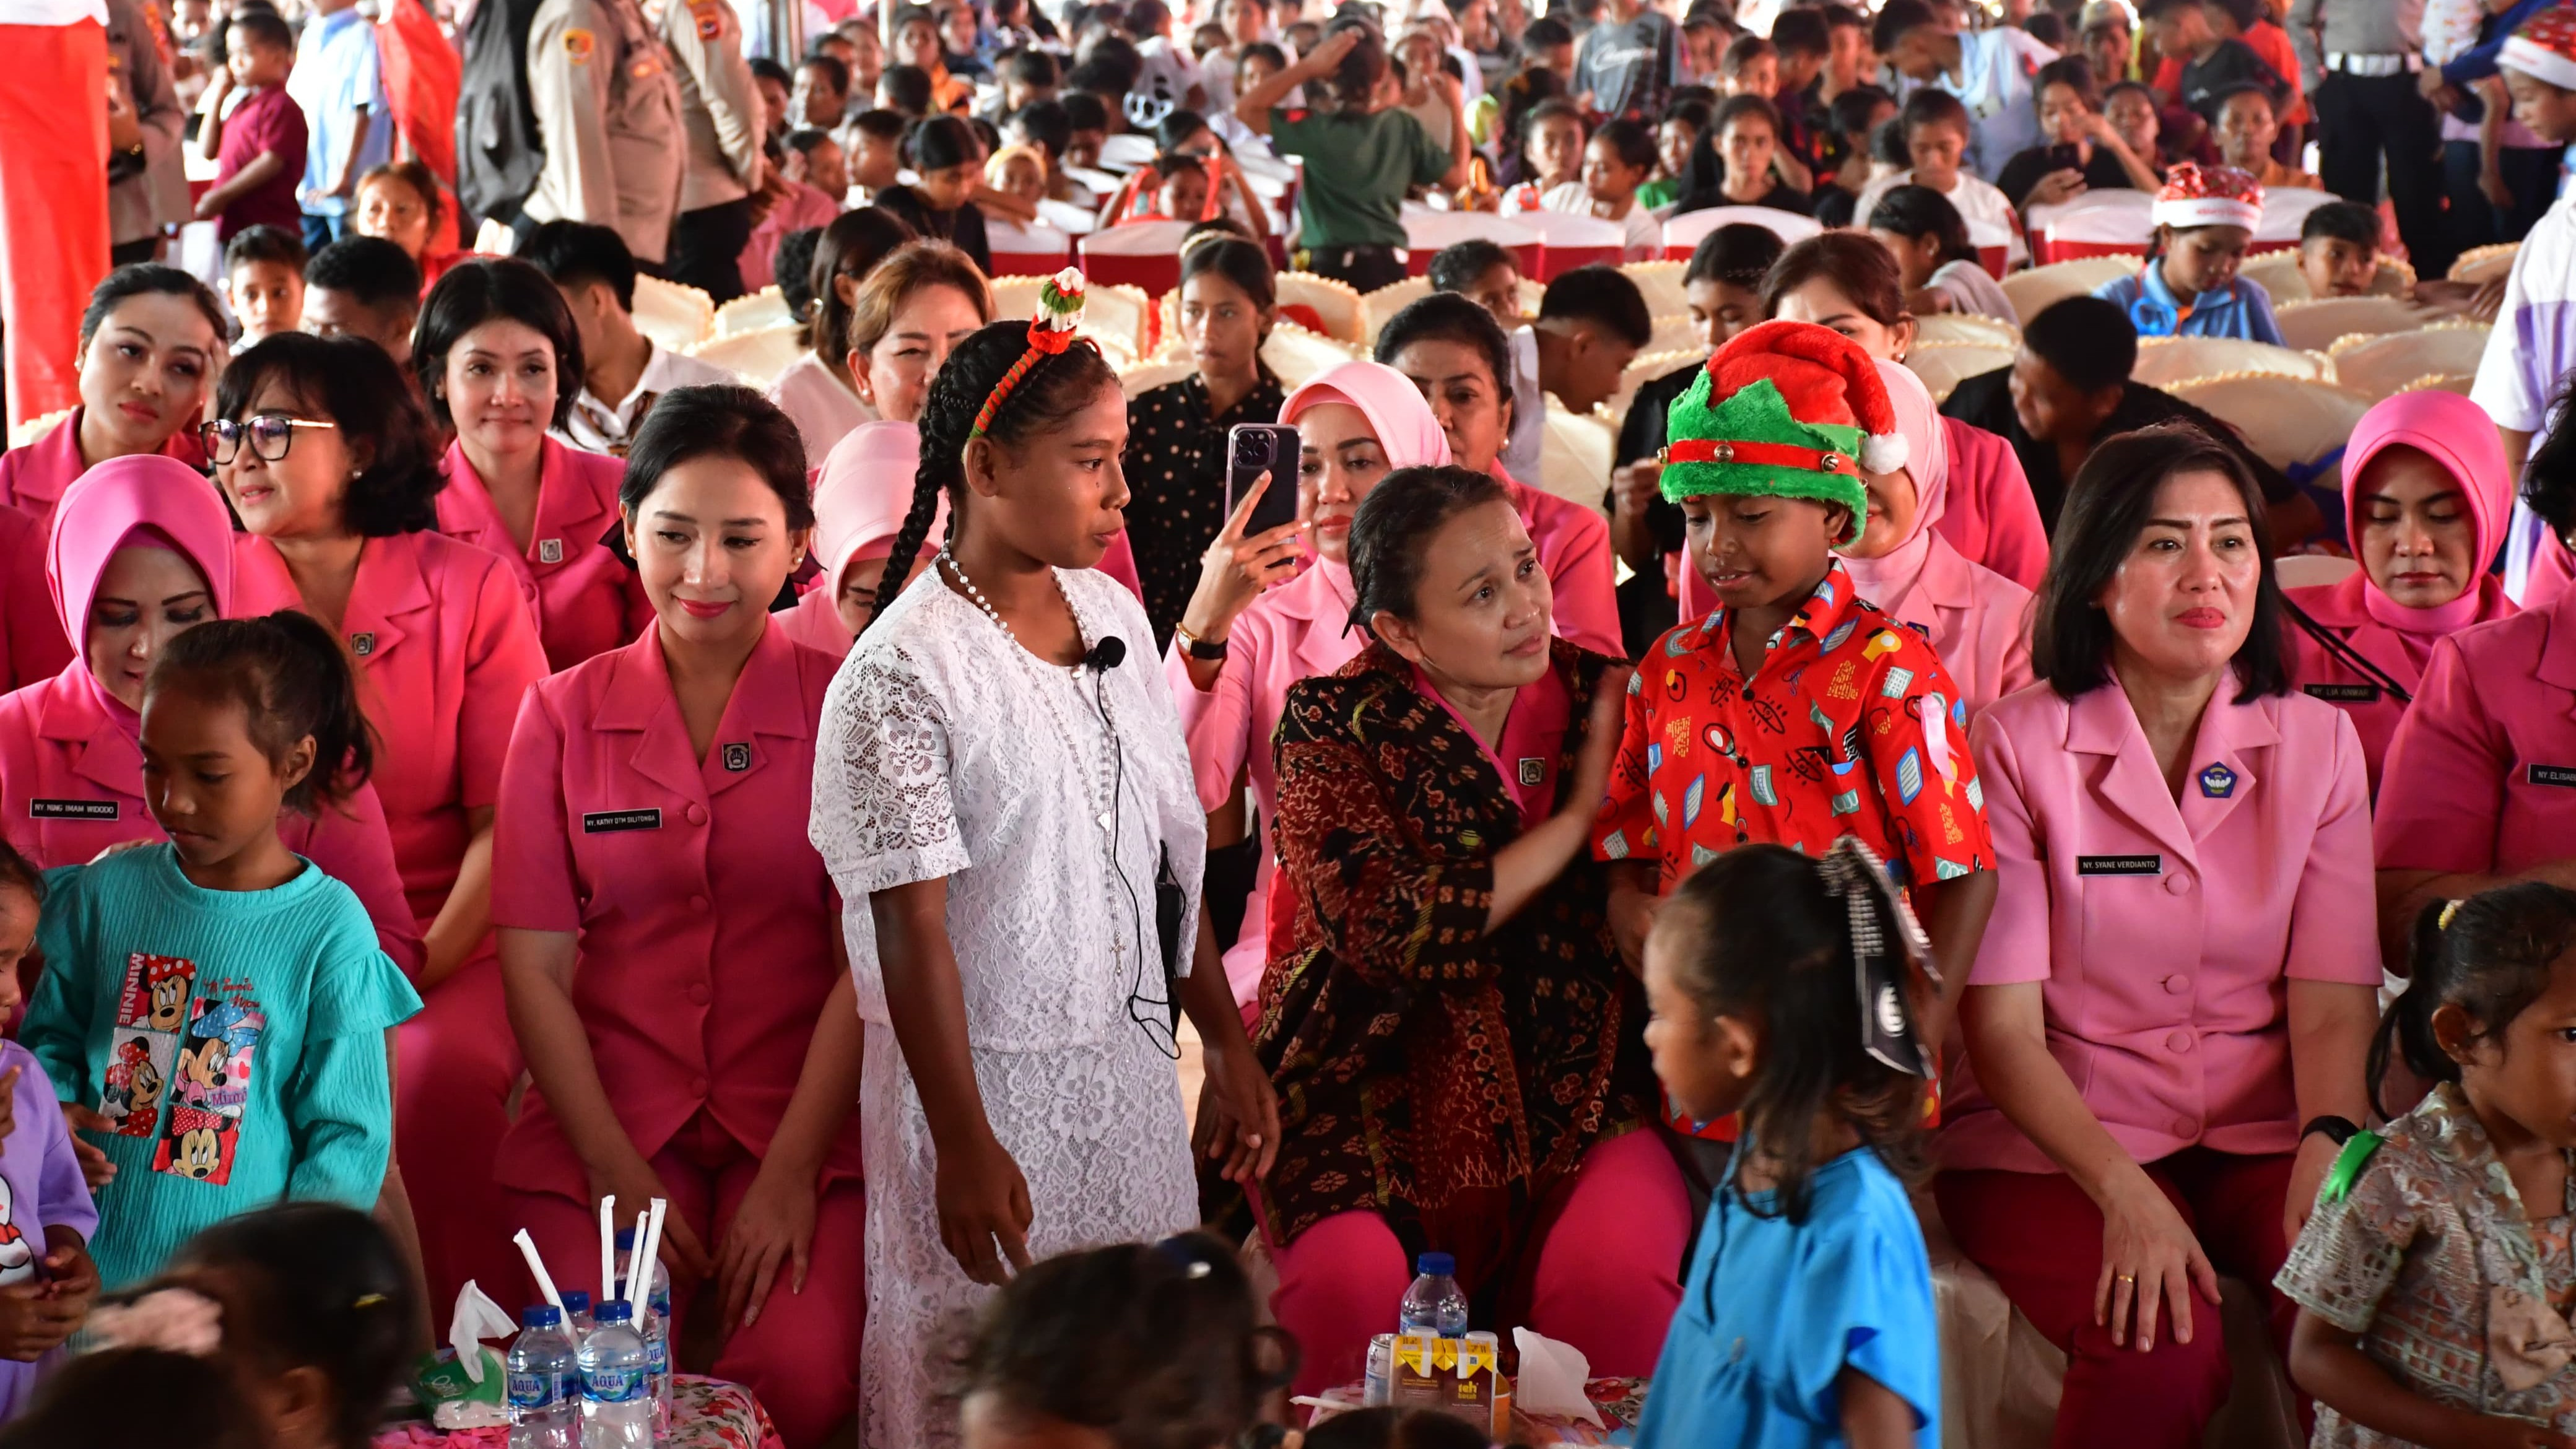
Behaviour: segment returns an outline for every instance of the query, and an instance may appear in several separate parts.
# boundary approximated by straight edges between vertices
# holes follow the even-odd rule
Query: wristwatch
[[[1196,636],[1184,626],[1175,624],[1174,636],[1189,657],[1202,660],[1223,660],[1228,654],[1228,641],[1222,639],[1211,641]]]
[[[2325,1115],[2310,1120],[2303,1126],[2300,1136],[2302,1143],[2309,1136],[2322,1133],[2339,1147],[2345,1144],[2362,1130],[2358,1125],[2341,1116]]]

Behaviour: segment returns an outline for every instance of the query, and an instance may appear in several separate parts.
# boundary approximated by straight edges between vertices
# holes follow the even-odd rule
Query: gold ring
[[[2132,1273],[2121,1273],[2115,1275],[2115,1281],[2126,1283],[2134,1283],[2136,1280],[2136,1275]]]

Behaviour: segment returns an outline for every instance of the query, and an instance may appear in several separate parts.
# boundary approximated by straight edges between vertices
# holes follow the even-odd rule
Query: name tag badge
[[[121,805],[115,801],[35,798],[29,801],[29,817],[36,819],[94,820],[115,820],[121,817]]]
[[[2535,763],[2527,766],[2527,779],[2530,784],[2563,787],[2576,787],[2576,766],[2545,765]]]
[[[2215,799],[2230,798],[2239,778],[2233,770],[2221,763],[2212,763],[2198,775],[2199,788],[2205,797]]]
[[[1518,758],[1516,765],[1518,782],[1523,787],[1533,787],[1543,783],[1545,774],[1545,763],[1543,759],[1531,757]]]
[[[658,808],[632,809],[585,813],[582,818],[584,833],[615,833],[645,830],[659,830],[662,826],[662,811]]]
[[[563,541],[558,538],[539,539],[537,547],[537,555],[539,563],[558,564],[562,562],[564,555]]]
[[[752,751],[748,743],[727,743],[722,746],[722,758],[725,770],[738,773],[747,771],[752,766]]]
[[[2161,854],[2084,856],[2077,856],[2078,876],[2131,876],[2154,877],[2162,874]]]
[[[2303,691],[2312,697],[2331,702],[2365,703],[2378,701],[2382,692],[2378,684],[2343,684],[2311,683],[2303,686]]]
[[[375,649],[377,636],[373,631],[352,633],[349,637],[352,652],[355,657],[364,658],[371,656]]]

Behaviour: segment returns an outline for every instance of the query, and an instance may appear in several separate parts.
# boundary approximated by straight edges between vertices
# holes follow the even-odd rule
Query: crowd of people
[[[2576,644],[2576,431],[2576,211],[2556,198],[2576,119],[2576,7],[2540,0],[2094,0],[2081,6],[1587,1],[1185,7],[955,0],[889,14],[682,2],[110,0],[113,262],[79,318],[78,401],[0,457],[0,1447],[114,1442],[157,1395],[197,1405],[183,1442],[354,1449],[460,1289],[537,1302],[519,1235],[562,1290],[592,1292],[599,1204],[662,1201],[680,1364],[748,1387],[788,1445],[1272,1444],[1290,1408],[1357,1382],[1425,1258],[1450,1264],[1478,1329],[1530,1328],[1649,1388],[1641,1444],[1937,1444],[1945,1421],[1931,1245],[1953,1246],[2066,1361],[2054,1443],[2194,1446],[2234,1387],[2219,1277],[2250,1287],[2315,1445],[2575,1444]],[[2279,467],[2208,411],[2132,376],[2146,339],[2282,340],[2271,294],[2242,267],[2273,199],[2308,191],[2296,276],[2314,298],[2384,291],[2493,327],[2474,388],[2402,390],[2368,408],[2327,475]],[[1085,327],[1086,278],[1065,269],[1015,318],[993,285],[997,239],[1183,222],[1163,382]],[[1660,327],[1634,272],[1601,264],[1540,276],[1493,238],[1408,254],[1421,209],[1587,214],[1658,259],[1673,217],[1732,207],[1680,266],[1695,356],[1636,377]],[[2029,261],[2033,211],[2129,188],[2153,219],[2134,269],[2023,316],[1998,275]],[[638,321],[647,278],[729,300],[776,286],[796,356],[757,388]],[[1282,380],[1283,265],[1367,290],[1426,276],[1355,358]],[[1927,320],[1956,313],[2007,329],[2012,363],[1935,391],[1908,362]],[[1314,1424],[1309,1445],[1444,1444],[1442,1420],[1372,1412]],[[1546,419],[1618,404],[1609,471],[1569,478]],[[2519,242],[2502,277],[2448,281],[2455,257]],[[211,277],[178,265],[192,218],[223,243]],[[2283,586],[2292,555],[2345,557],[2338,581]]]

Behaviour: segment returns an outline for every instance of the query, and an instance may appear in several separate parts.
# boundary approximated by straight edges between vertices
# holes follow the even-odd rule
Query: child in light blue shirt
[[[2285,346],[2265,288],[2238,273],[2262,215],[2262,189],[2252,176],[2237,169],[2179,163],[2153,202],[2154,237],[2145,263],[2136,275],[2117,278],[2095,289],[2095,294],[2123,307],[2141,338],[2181,336],[2229,337]]]
[[[1915,1010],[1937,994],[1924,935],[1876,859],[1848,835],[1819,860],[1773,844],[1738,846],[1686,878],[1658,915],[1644,951],[1650,1018],[1644,1034],[1670,1101],[1697,1120],[1739,1113],[1745,1131],[1727,1180],[1712,1201],[1656,1373],[1636,1442],[1651,1449],[1728,1444],[1736,1449],[1938,1449],[1939,1347],[1927,1249],[1899,1173],[1919,1166],[1921,1110],[1931,1064],[1913,1028]]]

